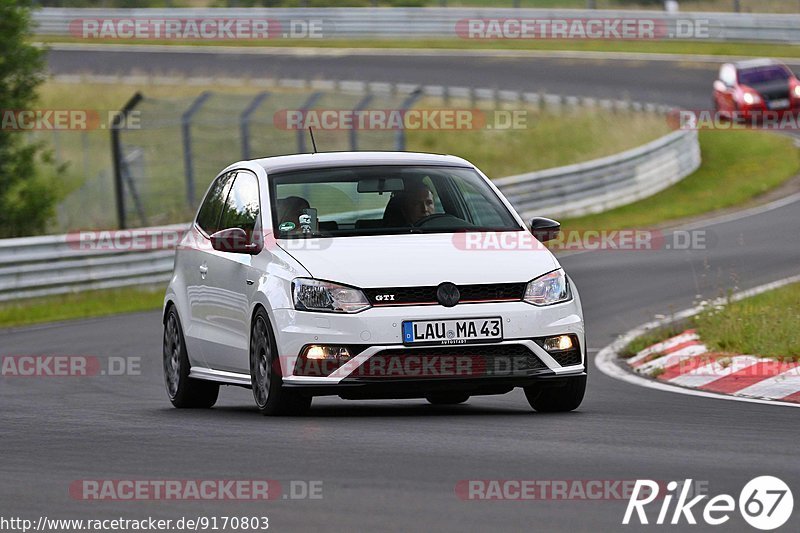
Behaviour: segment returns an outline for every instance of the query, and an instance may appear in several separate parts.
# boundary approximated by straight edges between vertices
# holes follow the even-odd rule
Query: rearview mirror
[[[238,228],[229,228],[216,232],[210,236],[211,244],[214,250],[232,253],[240,253],[252,255],[257,255],[263,248],[261,241],[253,242],[244,229]]]
[[[531,231],[535,238],[542,243],[558,238],[561,228],[560,222],[548,218],[540,217],[536,217],[531,220]]]
[[[363,178],[358,181],[357,186],[357,193],[372,193],[397,192],[405,190],[405,184],[402,178]]]
[[[725,92],[727,89],[726,85],[720,80],[716,80],[713,84],[713,89],[716,91],[721,92]]]

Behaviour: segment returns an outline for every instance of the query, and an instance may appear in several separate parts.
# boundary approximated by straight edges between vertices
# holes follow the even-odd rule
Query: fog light
[[[544,339],[543,346],[548,352],[569,350],[573,348],[574,344],[571,336],[567,335],[560,335],[562,336],[550,337]]]
[[[332,373],[352,358],[350,350],[345,346],[309,345],[304,348],[297,359],[295,367],[294,375],[325,377]]]
[[[341,346],[328,346],[312,345],[307,347],[304,351],[305,358],[311,360],[342,359],[349,360],[351,356],[347,347]]]

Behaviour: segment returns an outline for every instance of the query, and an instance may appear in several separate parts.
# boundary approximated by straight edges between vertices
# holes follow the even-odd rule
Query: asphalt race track
[[[799,411],[794,408],[699,398],[638,387],[609,378],[590,367],[588,393],[581,408],[572,414],[546,415],[531,412],[520,390],[504,396],[476,398],[459,407],[430,407],[424,400],[357,402],[317,398],[308,417],[266,419],[257,413],[249,390],[223,387],[217,407],[207,411],[178,411],[169,406],[162,381],[160,315],[152,312],[1,333],[0,355],[47,354],[141,357],[142,375],[86,378],[0,378],[1,441],[0,500],[4,515],[69,518],[240,516],[266,515],[275,531],[415,530],[426,531],[618,531],[627,501],[461,501],[454,490],[460,479],[629,480],[644,478],[663,481],[692,479],[707,483],[709,493],[738,495],[745,483],[758,475],[776,475],[800,491],[800,463],[796,455]],[[697,107],[707,105],[716,65],[647,61],[361,57],[222,56],[214,54],[83,53],[58,51],[50,53],[50,69],[57,73],[146,72],[233,75],[255,70],[262,76],[311,77],[486,86],[503,79],[502,88],[609,97],[625,91],[634,99]],[[699,226],[709,244],[706,250],[613,251],[580,253],[561,258],[580,290],[588,329],[590,357],[618,335],[657,315],[679,310],[733,287],[747,288],[798,273],[800,261],[800,200],[736,220]],[[323,481],[323,499],[266,502],[82,501],[70,498],[69,485],[78,479],[272,479],[281,481],[286,493],[290,480]],[[679,525],[678,530],[755,531],[735,512],[723,527]],[[800,517],[797,510],[782,530],[797,531]],[[670,529],[652,526],[628,526],[626,530]],[[648,508],[653,522],[659,507]]]
[[[395,82],[474,87],[496,87],[509,90],[523,90],[602,98],[622,98],[627,95],[634,100],[662,103],[693,108],[710,106],[711,88],[718,67],[718,63],[703,63],[651,61],[622,61],[610,59],[557,59],[534,56],[529,58],[493,57],[442,54],[435,56],[433,51],[423,51],[426,55],[393,51],[388,57],[370,53],[318,56],[294,53],[265,55],[220,53],[210,50],[206,53],[144,52],[102,51],[90,46],[90,53],[68,47],[50,51],[49,68],[55,74],[91,73],[96,74],[152,74],[186,76],[272,77],[276,78],[325,79]]]

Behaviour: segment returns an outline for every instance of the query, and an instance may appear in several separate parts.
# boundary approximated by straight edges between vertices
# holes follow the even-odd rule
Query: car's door
[[[208,307],[207,323],[213,328],[214,334],[208,347],[206,359],[212,369],[244,373],[249,373],[249,344],[250,302],[257,287],[259,274],[252,265],[254,256],[244,253],[236,253],[214,250],[210,250],[208,256],[207,286],[209,294],[214,296]],[[261,210],[258,179],[251,171],[238,170],[221,212],[219,229],[241,228],[252,238],[261,238]]]
[[[211,313],[210,307],[215,297],[210,291],[207,281],[209,256],[213,256],[209,236],[219,230],[219,222],[223,207],[233,182],[235,172],[226,172],[217,177],[209,188],[199,210],[193,226],[190,231],[192,238],[187,240],[180,252],[181,256],[179,264],[186,287],[189,313],[188,320],[184,319],[184,334],[190,359],[207,366],[208,345],[214,337],[213,324],[208,320]]]

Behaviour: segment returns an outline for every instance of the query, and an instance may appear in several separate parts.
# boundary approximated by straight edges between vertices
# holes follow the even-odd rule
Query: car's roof
[[[745,60],[734,63],[735,69],[744,69],[762,67],[782,64],[772,59],[764,58],[760,58],[758,59],[753,59]]]
[[[473,167],[471,163],[459,157],[447,155],[432,154],[409,152],[325,152],[310,154],[301,154],[271,157],[253,160],[253,162],[262,166],[268,174],[284,171],[339,166],[399,165],[423,165]]]

